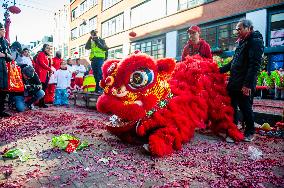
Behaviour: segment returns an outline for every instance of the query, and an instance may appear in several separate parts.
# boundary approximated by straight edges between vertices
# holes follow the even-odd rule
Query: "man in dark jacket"
[[[242,20],[237,24],[236,28],[238,36],[238,45],[235,51],[232,61],[228,64],[220,68],[220,72],[223,73],[230,71],[230,75],[229,80],[227,87],[228,93],[231,98],[231,102],[235,112],[234,121],[237,125],[238,122],[237,115],[238,106],[243,115],[245,124],[246,125],[244,134],[246,135],[244,140],[249,142],[253,140],[255,131],[254,124],[253,109],[252,111],[253,98],[256,86],[257,74],[259,70],[261,64],[264,47],[263,38],[259,31],[254,31],[252,23],[250,20]],[[227,138],[228,143],[233,141],[229,138]]]
[[[13,99],[15,103],[16,109],[19,112],[23,112],[27,108],[31,109],[35,109],[33,104],[44,97],[45,93],[42,89],[42,85],[37,74],[33,68],[34,67],[29,66],[25,66],[22,70],[23,79],[24,83],[25,89],[24,93],[14,93],[13,95]],[[27,96],[31,98],[29,100],[25,102],[25,96]]]
[[[9,45],[7,41],[4,37],[5,33],[5,29],[2,23],[0,23],[0,118],[3,117],[8,117],[11,115],[3,111],[5,110],[4,106],[6,104],[4,104],[6,96],[6,92],[2,90],[6,90],[8,87],[8,76],[6,64],[12,61],[11,51],[10,50]]]

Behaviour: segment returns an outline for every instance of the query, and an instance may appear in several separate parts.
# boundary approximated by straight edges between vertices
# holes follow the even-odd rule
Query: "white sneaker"
[[[234,143],[235,142],[231,137],[227,136],[226,138],[226,142],[229,143]]]

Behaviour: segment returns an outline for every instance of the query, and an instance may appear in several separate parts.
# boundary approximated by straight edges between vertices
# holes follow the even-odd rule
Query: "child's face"
[[[61,63],[60,67],[63,69],[66,69],[67,67],[67,63]]]

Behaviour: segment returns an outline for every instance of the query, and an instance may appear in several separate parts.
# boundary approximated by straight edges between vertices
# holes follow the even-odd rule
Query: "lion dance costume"
[[[187,57],[185,61],[177,63],[171,58],[167,58],[156,60],[145,54],[137,52],[122,60],[110,60],[106,61],[102,68],[103,72],[103,78],[101,81],[101,85],[104,90],[104,94],[99,97],[97,104],[98,111],[110,114],[115,114],[109,119],[113,122],[106,128],[121,139],[125,141],[134,143],[138,140],[142,140],[148,142],[147,148],[153,156],[164,156],[182,148],[182,144],[188,142],[194,135],[195,128],[205,128],[207,125],[214,133],[226,133],[235,140],[239,141],[243,139],[243,135],[237,128],[233,121],[233,110],[230,104],[230,99],[227,94],[224,75],[220,74],[216,63],[211,60],[205,59],[199,56]]]

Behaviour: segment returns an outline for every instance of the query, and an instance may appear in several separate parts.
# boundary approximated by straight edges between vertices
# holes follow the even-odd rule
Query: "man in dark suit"
[[[8,117],[11,115],[5,112],[4,113],[5,107],[5,102],[6,94],[8,94],[4,91],[8,88],[8,76],[6,64],[12,61],[11,51],[10,50],[8,42],[4,37],[5,33],[5,29],[2,23],[0,23],[0,118],[4,117]]]

